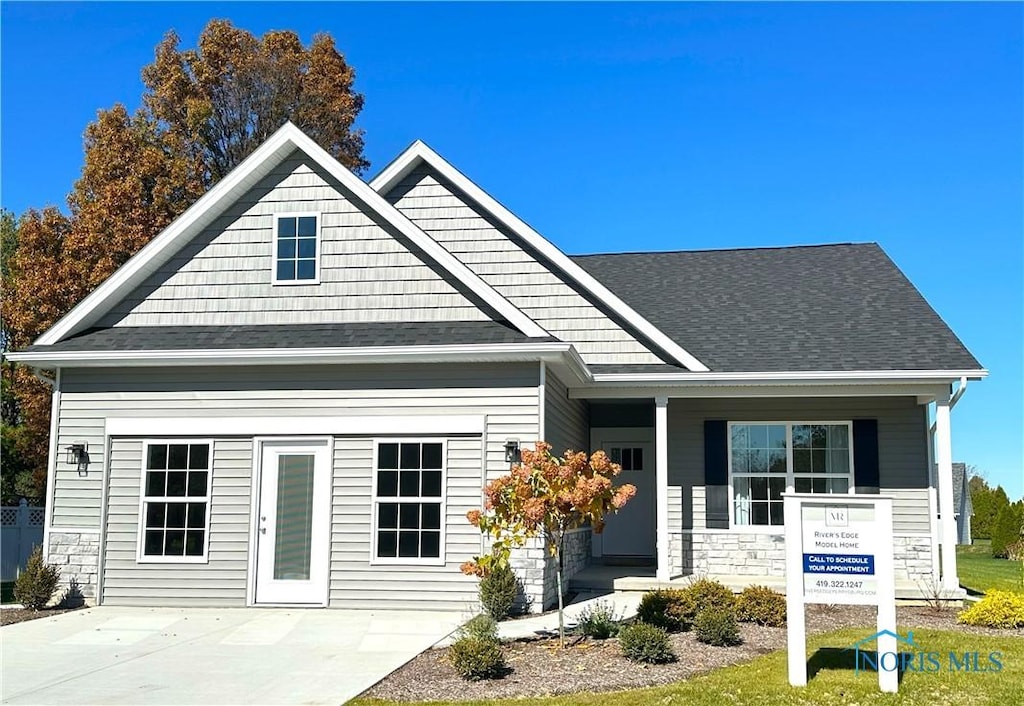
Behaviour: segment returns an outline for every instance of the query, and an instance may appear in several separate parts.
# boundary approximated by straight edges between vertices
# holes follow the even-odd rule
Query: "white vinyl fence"
[[[34,548],[42,544],[44,528],[44,507],[29,507],[26,500],[22,499],[18,507],[0,507],[0,581],[13,581],[24,567]]]

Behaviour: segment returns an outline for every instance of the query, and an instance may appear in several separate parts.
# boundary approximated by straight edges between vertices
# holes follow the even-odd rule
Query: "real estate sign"
[[[879,535],[874,505],[822,504],[804,503],[801,507],[803,593],[805,603],[850,604],[876,604],[878,599],[878,576],[876,562],[876,552],[884,538]],[[891,539],[886,537],[885,542],[891,544]]]
[[[791,685],[801,686],[807,683],[805,605],[809,603],[877,605],[878,609],[878,652],[895,651],[895,601],[892,534],[892,500],[890,496],[874,495],[821,495],[788,493],[783,495],[786,537],[789,676]],[[896,692],[898,685],[897,674],[879,670],[879,682],[881,690]]]

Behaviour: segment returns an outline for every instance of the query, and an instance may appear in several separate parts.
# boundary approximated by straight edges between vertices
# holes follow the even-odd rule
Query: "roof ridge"
[[[710,252],[764,251],[765,250],[788,250],[843,247],[851,246],[855,247],[872,245],[879,247],[877,241],[867,241],[863,242],[845,242],[810,244],[802,244],[787,246],[756,246],[725,248],[710,248],[690,249],[629,251],[577,254],[569,255],[573,258],[595,257],[615,255],[655,255],[678,254],[688,254]]]

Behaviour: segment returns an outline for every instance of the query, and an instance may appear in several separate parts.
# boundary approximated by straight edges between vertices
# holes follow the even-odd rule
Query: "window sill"
[[[272,280],[272,286],[299,286],[308,285],[313,286],[322,284],[319,277],[318,277],[314,279],[302,280]]]
[[[148,556],[144,557],[137,557],[136,564],[172,564],[179,565],[188,564],[192,565],[197,564],[209,564],[209,556],[195,557],[165,557]]]
[[[444,567],[447,563],[443,557],[441,558],[420,559],[404,558],[374,558],[369,561],[371,566],[385,566],[408,567],[424,566],[431,567]]]

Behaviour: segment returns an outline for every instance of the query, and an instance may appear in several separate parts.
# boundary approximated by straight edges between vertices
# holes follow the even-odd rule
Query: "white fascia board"
[[[661,385],[676,383],[703,384],[741,383],[750,384],[786,384],[804,382],[866,383],[940,381],[952,382],[963,378],[979,380],[987,377],[988,371],[983,369],[965,371],[961,370],[891,370],[869,371],[790,371],[768,372],[716,372],[665,374],[651,373],[643,374],[639,373],[595,374],[593,379],[598,383],[611,383]]]
[[[555,246],[473,182],[423,142],[417,140],[370,182],[370,188],[382,194],[386,193],[422,161],[430,165],[558,267],[562,271],[666,353],[690,371],[699,372],[709,371],[707,367],[643,317]]]
[[[392,434],[409,435],[432,434],[483,434],[485,421],[482,415],[431,415],[380,416],[354,416],[248,417],[243,416],[223,417],[107,417],[106,422],[106,434],[112,436],[198,436],[315,435],[334,434],[355,435],[370,434],[379,435]]]
[[[282,348],[131,351],[34,351],[8,354],[9,360],[30,365],[44,364],[53,367],[118,367],[319,364],[470,362],[506,362],[548,360],[564,362],[577,371],[577,375],[588,381],[592,379],[572,345],[561,342],[537,343],[441,345],[435,346],[324,348],[292,349]]]
[[[359,199],[365,203],[525,335],[532,338],[548,336],[546,331],[481,279],[293,124],[288,121],[240,164],[36,341],[40,345],[50,345],[95,323],[109,308],[156,269],[222,212],[223,208],[253,185],[295,149],[301,150],[339,181]]]

